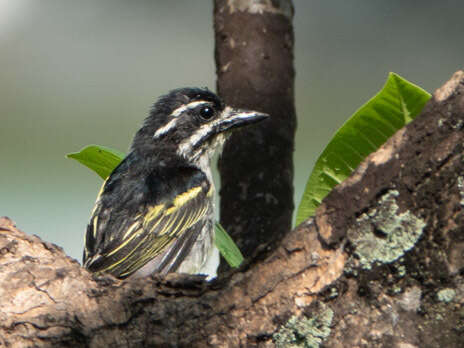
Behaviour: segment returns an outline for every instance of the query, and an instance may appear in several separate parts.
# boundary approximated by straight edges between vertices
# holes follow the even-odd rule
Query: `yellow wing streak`
[[[157,220],[155,222],[150,228],[149,233],[152,233],[161,222],[163,221],[164,215],[162,216]],[[144,224],[144,228],[146,229],[149,227],[145,225]]]
[[[91,213],[91,217],[92,216],[94,215],[96,210],[98,207],[98,202],[102,193],[103,193],[104,188],[108,179],[106,179],[101,186],[101,187],[98,193],[96,198],[94,207]]]
[[[198,196],[198,194],[202,192],[202,188],[201,186],[197,186],[179,195],[174,199],[173,203],[173,207],[170,208],[166,210],[166,214],[168,214],[168,215],[172,213],[181,207],[190,200],[191,200]]]
[[[128,258],[137,250],[139,246],[145,242],[145,239],[151,235],[147,234],[138,244],[138,245],[131,250],[127,255],[111,265],[106,268],[99,271],[100,272],[104,272],[108,271],[112,269],[124,261]]]
[[[197,212],[193,215],[189,215],[187,222],[186,220],[185,228],[188,228],[192,226],[198,221],[199,217],[203,215],[203,209]]]
[[[177,232],[176,229],[174,229],[172,228],[178,216],[177,214],[175,215],[171,215],[168,220],[166,225],[162,227],[163,228],[159,231],[158,235],[161,236],[167,233],[168,233],[169,236],[173,236],[173,233]]]
[[[133,233],[130,237],[124,240],[118,247],[114,249],[110,252],[105,254],[104,256],[110,256],[112,255],[121,249],[126,245],[133,239],[140,234],[138,233]],[[137,226],[138,222],[132,225],[130,229],[134,229]]]
[[[181,234],[187,229],[191,226],[186,222],[184,224],[184,220],[185,222],[187,216],[190,217],[190,216],[185,210],[180,219],[173,228],[169,227],[171,230],[172,231],[167,230],[162,232],[169,232],[169,235],[173,237],[176,237]],[[169,225],[171,225],[174,224],[175,220],[176,219],[173,219],[173,223]]]
[[[123,236],[122,239],[125,240],[133,231],[139,224],[140,226],[140,221],[137,220],[137,221],[132,224],[127,230]]]
[[[98,201],[102,193],[107,182],[108,178],[106,179],[105,179],[99,191],[97,196],[96,201]]]
[[[93,219],[93,232],[92,230],[94,238],[96,238],[97,231],[98,225],[98,216],[95,216]]]
[[[191,226],[192,226],[194,221],[197,221],[195,220],[193,215],[189,215],[187,220],[186,222],[186,226],[190,227]]]
[[[175,229],[181,231],[189,228],[190,227],[187,223],[186,220],[188,216],[187,212],[184,211],[182,216],[180,220],[177,224]]]
[[[144,225],[148,224],[149,223],[157,217],[161,212],[165,206],[164,204],[159,204],[161,205],[157,205],[149,209],[144,219]]]
[[[159,253],[159,250],[164,249],[165,246],[170,243],[174,241],[174,239],[166,238],[164,238],[169,236],[162,236],[164,237],[160,237],[154,246],[146,251],[142,256],[127,268],[125,272],[121,273],[121,276],[123,276],[131,273],[141,267],[148,262]]]
[[[192,188],[186,192],[179,195],[174,199],[174,205],[177,206],[181,206],[183,205],[190,200],[195,198],[202,191],[202,187],[201,186],[197,186],[197,187]]]

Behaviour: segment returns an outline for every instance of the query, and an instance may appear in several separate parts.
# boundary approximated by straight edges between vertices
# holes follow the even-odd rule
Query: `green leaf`
[[[86,166],[97,173],[101,178],[105,180],[111,173],[114,169],[122,160],[125,156],[124,153],[107,147],[96,145],[89,145],[84,148],[79,152],[67,154],[66,157],[74,159]]]
[[[122,160],[125,156],[125,154],[119,151],[106,147],[98,145],[88,145],[80,151],[76,153],[72,153],[65,155],[68,157],[76,160],[97,173],[101,178],[105,180]],[[231,238],[220,224],[218,222],[215,227],[215,244],[224,258],[231,267],[237,267],[242,263],[244,259],[240,251]]]
[[[244,259],[240,251],[232,239],[227,233],[223,227],[218,223],[216,223],[215,228],[215,245],[219,250],[221,254],[229,265],[234,268],[238,267],[242,263]]]
[[[297,225],[313,215],[324,197],[339,183],[346,179],[360,163],[365,158],[371,153],[375,151],[390,137],[398,130],[417,116],[431,96],[429,93],[394,73],[390,73],[387,81],[381,91],[353,114],[336,133],[317,161],[307,183],[297,214],[296,221]]]

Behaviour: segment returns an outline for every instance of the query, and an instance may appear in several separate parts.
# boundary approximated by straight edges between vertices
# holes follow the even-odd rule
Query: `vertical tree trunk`
[[[271,1],[237,1],[215,0],[214,20],[216,49],[215,54],[217,70],[217,90],[226,103],[235,107],[252,109],[268,113],[272,117],[267,121],[234,134],[225,146],[219,165],[221,177],[221,222],[245,255],[249,257],[260,244],[279,239],[290,229],[293,209],[293,164],[294,136],[296,125],[296,116],[294,103],[293,30],[292,26],[293,8],[291,0]]]

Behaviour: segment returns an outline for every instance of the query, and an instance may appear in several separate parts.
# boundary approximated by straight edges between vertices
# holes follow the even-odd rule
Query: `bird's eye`
[[[203,119],[207,120],[211,119],[214,115],[214,109],[209,106],[205,106],[200,109],[200,115]]]

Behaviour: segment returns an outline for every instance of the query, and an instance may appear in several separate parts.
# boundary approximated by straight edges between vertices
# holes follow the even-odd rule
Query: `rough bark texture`
[[[260,244],[279,239],[290,229],[293,209],[293,156],[296,121],[294,102],[293,31],[292,24],[293,8],[290,0],[271,1],[239,0],[216,0],[214,18],[216,50],[217,82],[218,92],[228,105],[270,113],[271,118],[260,125],[233,134],[225,146],[219,165],[221,177],[221,223],[239,246],[244,255],[250,256]]]
[[[464,72],[458,72],[445,86],[438,90],[421,115],[409,125],[395,134],[381,149],[367,158],[350,178],[337,187],[323,202],[315,217],[287,234],[278,247],[269,255],[215,282],[207,283],[199,276],[168,275],[165,279],[155,276],[132,281],[120,281],[111,277],[95,278],[64,254],[60,248],[17,230],[9,219],[0,219],[0,347],[172,347],[241,346],[318,347],[463,347],[464,337]]]

